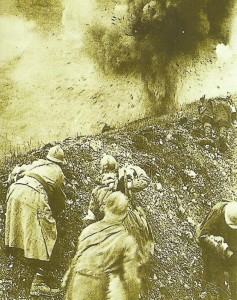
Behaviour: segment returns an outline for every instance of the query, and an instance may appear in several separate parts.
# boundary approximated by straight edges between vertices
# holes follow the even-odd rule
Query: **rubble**
[[[77,239],[83,227],[82,219],[86,214],[91,192],[97,183],[100,159],[106,153],[115,156],[120,166],[129,163],[138,165],[145,170],[152,180],[152,184],[138,195],[138,200],[145,211],[152,228],[156,245],[152,264],[151,285],[151,291],[146,300],[197,299],[204,296],[201,286],[202,263],[200,250],[195,240],[196,224],[200,222],[213,205],[219,201],[228,200],[234,198],[233,187],[236,182],[236,177],[233,169],[236,128],[230,134],[230,143],[232,151],[221,153],[215,148],[206,149],[199,145],[197,133],[199,129],[199,124],[187,116],[187,120],[181,124],[179,119],[172,116],[167,116],[147,125],[140,125],[119,131],[111,131],[97,136],[70,138],[61,143],[69,163],[63,170],[67,179],[66,190],[67,199],[66,208],[57,221],[59,238],[55,250],[54,257],[51,263],[58,265],[57,270],[52,274],[58,285],[76,251]],[[3,251],[0,254],[0,294],[4,293],[9,299],[23,299],[28,297],[32,276],[30,269],[19,261],[14,262],[13,258]],[[22,164],[45,156],[51,143],[41,149],[9,159],[0,171],[0,211],[1,215],[0,224],[0,246],[4,250],[4,213],[6,209],[6,194],[7,188],[3,185],[4,174],[8,174],[16,164]],[[3,282],[12,280],[11,288]],[[59,296],[58,300],[62,300],[63,296]]]

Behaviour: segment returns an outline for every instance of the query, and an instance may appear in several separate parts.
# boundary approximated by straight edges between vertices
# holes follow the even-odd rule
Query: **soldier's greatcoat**
[[[64,184],[64,176],[60,167],[56,164],[50,161],[41,159],[34,162],[30,165],[25,165],[15,168],[10,176],[10,180],[14,181],[9,188],[7,195],[7,208],[6,217],[5,240],[5,245],[11,247],[22,249],[25,257],[35,259],[48,261],[50,259],[56,240],[57,236],[56,221],[52,215],[52,211],[49,202],[49,194],[53,195],[58,190],[62,188]],[[43,185],[35,178],[41,178],[46,185],[47,183],[47,192]]]
[[[78,250],[72,262],[71,267],[64,277],[64,285],[66,285],[66,300],[101,300],[105,299],[130,300],[134,300],[138,299],[140,288],[140,281],[138,277],[138,267],[139,263],[137,259],[137,245],[135,239],[127,233],[123,225],[120,222],[103,220],[90,225],[84,229],[79,239]],[[110,286],[113,281],[114,287]]]

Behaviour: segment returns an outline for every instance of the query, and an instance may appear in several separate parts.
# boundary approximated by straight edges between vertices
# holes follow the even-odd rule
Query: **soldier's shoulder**
[[[96,232],[97,229],[98,231],[98,224],[97,224],[98,222],[94,223],[93,223],[89,225],[85,228],[83,230],[80,235],[79,240],[83,240],[84,239],[88,236]]]
[[[39,159],[32,162],[34,163],[31,164],[37,165],[46,164],[49,162],[47,160],[43,159]]]
[[[213,211],[220,210],[228,203],[226,202],[222,201],[224,202],[219,202],[214,205],[212,209]]]

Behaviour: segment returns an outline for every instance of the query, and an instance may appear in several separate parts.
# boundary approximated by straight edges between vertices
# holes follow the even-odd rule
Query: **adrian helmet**
[[[116,160],[113,156],[109,155],[103,155],[105,156],[101,159],[100,164],[101,169],[101,173],[107,173],[112,171],[116,171],[118,169],[118,165]]]
[[[237,229],[237,202],[230,202],[226,205],[225,210],[225,220],[228,226],[233,229]]]
[[[47,156],[47,159],[54,162],[59,163],[65,164],[66,162],[66,161],[64,157],[64,152],[62,148],[58,145],[55,146],[50,148]]]

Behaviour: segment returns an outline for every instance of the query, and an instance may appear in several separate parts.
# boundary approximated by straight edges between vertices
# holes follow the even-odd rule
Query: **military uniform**
[[[103,220],[90,225],[84,229],[80,236],[78,246],[77,252],[68,271],[65,276],[63,284],[66,289],[66,293],[65,300],[101,300],[105,299],[118,300],[134,300],[138,299],[140,290],[140,281],[138,277],[138,269],[139,263],[137,257],[137,244],[133,237],[128,234],[121,222]]]
[[[110,185],[112,186],[100,185],[93,190],[89,207],[89,211],[91,211],[94,216],[94,220],[101,220],[104,216],[104,209],[107,197],[115,191],[115,190],[120,191],[128,196],[129,200],[129,208],[128,213],[123,222],[124,225],[128,231],[135,239],[139,248],[140,269],[140,275],[142,279],[143,290],[147,290],[149,289],[148,285],[150,269],[150,261],[154,251],[154,243],[152,231],[147,221],[145,213],[135,197],[135,193],[139,192],[145,188],[150,184],[150,180],[144,170],[137,166],[132,166],[131,165],[119,169],[119,179],[118,183]],[[124,172],[126,169],[127,183],[129,190],[125,189]]]
[[[200,229],[198,235],[199,243],[202,249],[204,268],[204,282],[211,282],[215,283],[217,288],[219,291],[218,299],[229,299],[226,292],[224,272],[228,272],[229,276],[229,283],[231,295],[232,300],[237,300],[237,230],[231,228],[226,224],[225,219],[225,208],[228,202],[220,202],[214,206],[211,212],[204,220],[200,225]],[[230,257],[224,256],[214,247],[208,241],[209,236],[220,237],[224,238],[224,242],[228,244],[228,251],[230,251],[234,254]]]
[[[6,230],[5,231],[5,242],[6,246],[22,249],[25,257],[35,259],[48,261],[50,258],[56,241],[57,235],[56,222],[53,215],[49,200],[49,196],[54,194],[64,186],[64,176],[60,167],[56,163],[41,159],[34,162],[30,165],[24,165],[13,170],[13,172],[10,176],[10,180],[16,180],[9,188],[7,195]],[[54,200],[60,202],[59,198]]]

